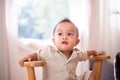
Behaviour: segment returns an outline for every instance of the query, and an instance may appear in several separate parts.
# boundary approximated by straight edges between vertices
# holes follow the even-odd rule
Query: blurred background
[[[77,47],[80,49],[94,49],[101,52],[104,52],[112,57],[110,59],[103,62],[103,66],[101,80],[114,80],[114,60],[116,55],[120,50],[120,1],[118,0],[65,0],[43,0],[45,1],[37,0],[0,0],[0,56],[0,80],[26,80],[27,78],[26,68],[21,68],[18,63],[19,59],[24,56],[45,46],[50,44],[53,45],[52,40],[51,42],[53,28],[55,27],[55,26],[61,19],[68,18],[75,23],[76,26],[78,27],[80,36],[79,37],[81,41],[81,42]],[[77,69],[77,72],[82,71],[88,70],[91,66],[88,61],[84,63],[80,62],[80,66],[82,66]],[[38,79],[41,79],[39,75],[40,73],[41,75],[41,69],[39,73],[38,71]]]

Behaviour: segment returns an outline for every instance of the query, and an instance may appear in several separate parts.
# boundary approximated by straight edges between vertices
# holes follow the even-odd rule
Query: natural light
[[[41,39],[50,39],[52,36],[52,31],[54,27],[61,19],[66,18],[66,17],[71,19],[77,26],[80,30],[80,33],[83,34],[88,35],[88,25],[89,7],[88,0],[81,0],[77,1],[67,0],[49,0],[51,1],[46,0],[42,1],[38,0],[17,0],[16,2],[18,13],[18,32],[19,38],[24,38]],[[79,12],[78,10],[79,8]],[[77,4],[78,3],[80,4]]]

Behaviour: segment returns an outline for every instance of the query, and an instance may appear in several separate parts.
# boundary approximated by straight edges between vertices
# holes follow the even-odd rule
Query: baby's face
[[[71,51],[75,45],[76,46],[79,42],[78,35],[77,36],[77,31],[76,27],[73,27],[75,26],[71,23],[67,22],[63,22],[63,23],[58,24],[55,31],[53,39],[53,41],[57,48],[61,51]]]

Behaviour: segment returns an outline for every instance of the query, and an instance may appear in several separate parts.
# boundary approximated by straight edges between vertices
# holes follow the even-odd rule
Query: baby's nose
[[[63,39],[67,39],[67,36],[65,35],[64,34]]]

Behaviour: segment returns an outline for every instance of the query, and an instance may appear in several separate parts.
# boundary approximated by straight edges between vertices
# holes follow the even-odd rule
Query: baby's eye
[[[68,33],[68,36],[73,36],[73,33]]]
[[[63,33],[59,33],[57,34],[61,36],[62,34]]]

